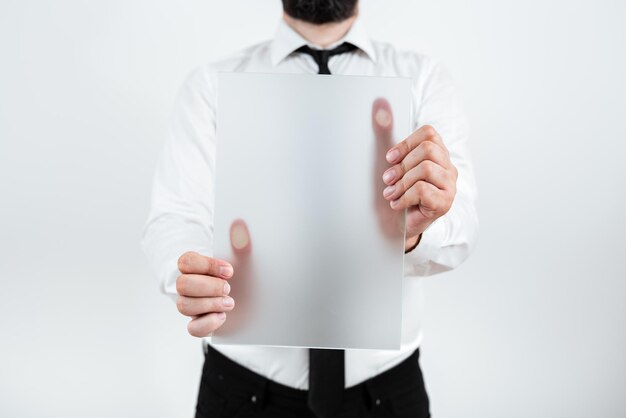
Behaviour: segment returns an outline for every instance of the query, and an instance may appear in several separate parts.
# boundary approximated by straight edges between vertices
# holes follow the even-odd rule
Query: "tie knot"
[[[299,48],[294,52],[304,53],[312,56],[318,66],[318,74],[330,74],[328,63],[331,56],[342,54],[357,49],[356,45],[345,42],[340,45],[332,49],[314,49],[306,45]]]

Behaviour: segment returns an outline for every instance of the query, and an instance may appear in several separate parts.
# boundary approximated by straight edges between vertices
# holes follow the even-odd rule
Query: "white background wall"
[[[193,415],[202,358],[200,343],[186,334],[185,321],[168,298],[160,295],[138,245],[148,206],[149,186],[157,152],[164,137],[175,92],[186,74],[197,65],[272,36],[280,11],[280,0],[180,1],[156,0],[60,1],[0,0],[0,267],[2,298],[0,305],[0,417],[184,417]],[[437,1],[363,0],[362,13],[373,37],[440,57],[448,65],[463,93],[473,125],[473,149],[480,189],[481,236],[478,249],[467,263],[455,272],[427,279],[426,337],[422,359],[435,417],[626,417],[626,272],[625,261],[626,158],[626,4],[619,0],[515,0]]]

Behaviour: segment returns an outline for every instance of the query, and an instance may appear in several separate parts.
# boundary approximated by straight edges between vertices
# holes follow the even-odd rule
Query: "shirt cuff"
[[[433,260],[442,247],[447,235],[447,225],[445,216],[439,218],[428,227],[422,234],[419,244],[411,251],[405,254],[404,260],[411,265],[415,266],[427,263]]]

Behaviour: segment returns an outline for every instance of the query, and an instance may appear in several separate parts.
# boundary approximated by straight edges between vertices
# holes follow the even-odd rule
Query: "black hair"
[[[352,17],[355,13],[358,0],[282,0],[284,12],[293,18],[316,24],[321,24],[335,22],[339,22]]]

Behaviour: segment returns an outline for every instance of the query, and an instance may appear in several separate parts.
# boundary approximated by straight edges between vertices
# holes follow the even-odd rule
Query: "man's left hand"
[[[404,140],[391,148],[386,155],[387,162],[394,165],[384,172],[383,181],[387,186],[383,192],[384,198],[388,200],[392,209],[399,211],[407,209],[406,222],[406,241],[419,242],[420,235],[437,219],[447,213],[451,206],[456,193],[456,184],[458,172],[450,159],[449,153],[440,136],[432,126],[424,125]]]

